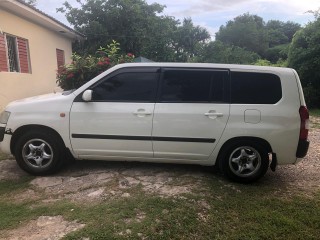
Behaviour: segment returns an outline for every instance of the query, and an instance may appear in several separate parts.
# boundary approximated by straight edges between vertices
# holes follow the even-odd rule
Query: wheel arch
[[[273,153],[272,148],[269,142],[262,138],[257,137],[253,137],[246,136],[242,137],[235,137],[230,139],[226,141],[220,149],[217,159],[217,163],[220,161],[222,156],[226,150],[233,145],[242,141],[249,141],[260,145],[266,149],[268,153]]]
[[[266,174],[268,169],[270,162],[269,163],[270,157],[268,157],[268,153],[272,153],[272,155],[276,155],[272,152],[272,148],[268,141],[264,139],[257,137],[237,137],[230,139],[224,143],[219,152],[217,160],[217,164],[221,172],[229,178],[230,180],[243,183],[250,183],[256,181]],[[246,176],[246,174],[242,175],[239,173],[240,175],[236,174],[231,168],[232,168],[228,162],[225,158],[229,152],[231,150],[236,147],[243,145],[244,146],[252,146],[260,150],[259,154],[263,154],[260,159],[261,165],[257,168],[253,170],[255,171]]]
[[[52,128],[47,126],[42,125],[30,124],[31,125],[26,125],[22,126],[15,130],[12,136],[10,144],[10,150],[12,154],[14,154],[14,150],[17,142],[20,137],[26,133],[30,131],[39,131],[46,132],[55,136],[65,148],[65,144],[62,138],[58,132]]]

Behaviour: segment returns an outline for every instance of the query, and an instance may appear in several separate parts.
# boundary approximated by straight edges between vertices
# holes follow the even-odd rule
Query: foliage
[[[164,6],[156,3],[150,4],[143,0],[88,0],[84,2],[80,1],[80,8],[73,7],[66,1],[62,7],[56,10],[65,13],[69,22],[77,30],[85,34],[87,38],[83,43],[75,45],[75,50],[82,54],[86,53],[91,54],[100,46],[105,42],[109,42],[113,39],[121,44],[123,52],[131,52],[138,56],[141,55],[155,61],[186,61],[193,56],[198,44],[210,38],[210,36],[207,30],[198,26],[194,26],[191,19],[185,19],[182,24],[173,17],[169,16],[162,16]]]
[[[36,6],[37,2],[37,0],[24,0],[22,1],[34,7]]]
[[[309,109],[309,111],[310,115],[316,117],[320,117],[320,109]]]
[[[263,55],[268,47],[267,36],[267,32],[264,26],[264,22],[262,18],[256,15],[250,15],[248,12],[235,18],[227,22],[226,26],[221,26],[219,30],[216,34],[216,39],[221,41],[226,44],[237,46],[245,49],[251,51],[258,53],[260,56]]]
[[[280,60],[284,60],[288,58],[288,53],[290,45],[289,43],[285,43],[287,44],[278,45],[274,47],[270,48],[267,49],[265,53],[265,58],[269,60],[270,62],[275,63]]]
[[[256,15],[251,15],[247,13],[237,17],[232,20],[227,22],[226,26],[221,26],[216,35],[216,39],[221,41],[226,44],[237,46],[256,53],[262,57],[274,63],[280,59],[287,60],[288,47],[296,31],[300,29],[300,25],[296,23],[288,21],[289,22],[284,22],[276,20],[271,20],[265,23],[262,18]]]
[[[254,64],[254,65],[261,66],[267,66],[282,67],[286,67],[287,65],[287,61],[285,61],[281,59],[280,59],[275,63],[273,63],[265,59],[261,59],[257,60]]]
[[[119,53],[120,48],[119,47],[120,44],[114,41],[105,48],[101,47],[99,48],[95,55],[81,56],[75,53],[72,56],[72,63],[63,67],[61,71],[57,75],[57,82],[60,87],[65,90],[75,89],[79,87],[104,71],[117,64],[128,62],[132,62],[134,58],[133,54],[129,53],[125,55]]]
[[[298,31],[295,35],[291,44],[289,51],[288,63],[289,67],[296,69],[300,77],[304,90],[307,103],[309,107],[320,107],[320,44],[320,17],[313,22],[310,22],[306,27]]]
[[[185,62],[189,61],[198,54],[201,47],[206,41],[210,36],[206,29],[199,26],[195,26],[190,18],[184,20],[182,25],[178,27],[174,35],[174,48],[176,55],[176,61]]]
[[[260,58],[258,54],[255,53],[236,46],[232,46],[225,44],[222,42],[218,40],[209,43],[203,47],[201,56],[196,59],[196,61],[201,62],[217,63],[244,64],[251,64],[255,62]]]
[[[268,37],[269,47],[273,47],[279,45],[286,44],[290,43],[294,35],[301,27],[298,23],[295,23],[290,21],[284,22],[277,20],[271,20],[267,22],[266,26],[265,26],[268,31]]]

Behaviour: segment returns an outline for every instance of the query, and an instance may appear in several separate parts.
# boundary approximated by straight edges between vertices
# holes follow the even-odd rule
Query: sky
[[[166,6],[164,14],[176,17],[174,18],[182,20],[190,16],[195,24],[206,28],[210,33],[213,38],[221,25],[225,25],[227,21],[234,19],[235,17],[245,13],[255,14],[261,17],[266,21],[270,20],[291,21],[299,23],[303,26],[314,19],[313,14],[306,12],[310,10],[318,10],[320,7],[320,0],[145,0],[149,4],[156,2]],[[66,19],[62,13],[56,13],[56,8],[60,8],[65,0],[37,0],[37,8],[67,25],[70,26]],[[78,6],[77,0],[67,0],[73,6]]]

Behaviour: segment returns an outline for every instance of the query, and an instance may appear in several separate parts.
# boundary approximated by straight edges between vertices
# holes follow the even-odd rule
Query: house
[[[0,0],[0,110],[4,108],[6,104],[13,100],[41,94],[49,93],[57,89],[56,80],[56,76],[58,67],[71,62],[72,46],[73,41],[81,40],[84,36],[41,11],[27,4],[20,0]]]

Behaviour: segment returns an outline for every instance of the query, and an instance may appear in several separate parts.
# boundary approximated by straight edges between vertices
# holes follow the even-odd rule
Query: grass
[[[138,186],[128,191],[132,197],[126,198],[119,197],[106,199],[102,202],[89,204],[73,203],[63,200],[57,202],[43,204],[40,200],[36,202],[28,201],[17,203],[8,200],[8,195],[15,195],[28,186],[29,179],[13,181],[0,182],[0,230],[16,228],[19,224],[43,215],[62,215],[68,220],[76,220],[87,225],[83,229],[69,234],[64,238],[69,240],[86,238],[95,239],[140,239],[144,237],[148,239],[290,239],[317,239],[320,235],[320,192],[310,197],[299,196],[295,195],[288,198],[274,194],[275,190],[263,184],[244,185],[232,184],[207,177],[203,181],[204,189],[198,189],[194,194],[188,194],[178,197],[170,197],[164,198],[157,195],[147,194]],[[234,186],[229,187],[225,184]]]
[[[5,154],[0,151],[0,161],[3,160],[9,159],[12,157],[9,155]]]
[[[310,109],[309,111],[311,116],[318,117],[320,117],[320,109]]]
[[[310,121],[311,123],[311,127],[314,128],[320,129],[320,109],[311,109],[310,112],[310,116],[312,117]]]

